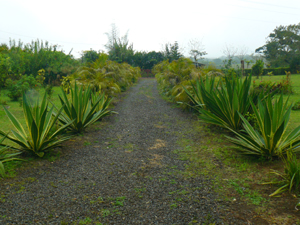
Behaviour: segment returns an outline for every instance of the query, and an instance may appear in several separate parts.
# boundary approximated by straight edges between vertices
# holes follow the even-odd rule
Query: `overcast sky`
[[[294,0],[203,0],[194,1],[190,0],[180,1],[172,0],[153,0],[149,1],[141,0],[88,0],[82,1],[70,0],[0,0],[0,43],[8,43],[10,38],[27,43],[37,39],[47,40],[52,44],[59,44],[67,54],[73,47],[73,55],[79,58],[81,50],[105,50],[104,46],[108,40],[105,33],[110,31],[112,22],[119,28],[121,36],[128,32],[129,41],[133,43],[134,49],[140,51],[160,51],[163,44],[177,42],[188,51],[188,40],[195,39],[201,40],[209,57],[221,57],[225,45],[248,49],[249,54],[253,53],[255,49],[265,44],[266,38],[277,26],[282,25],[298,24],[300,20],[300,0]]]

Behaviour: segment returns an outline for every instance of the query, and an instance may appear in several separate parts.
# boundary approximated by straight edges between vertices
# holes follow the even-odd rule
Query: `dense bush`
[[[97,60],[93,63],[86,66],[82,66],[77,69],[75,73],[63,78],[62,85],[66,93],[70,87],[74,86],[76,81],[81,85],[90,86],[93,91],[100,93],[104,92],[107,96],[113,96],[118,93],[127,89],[127,87],[131,85],[136,82],[141,75],[139,67],[133,67],[126,63],[119,64],[118,62],[108,60],[108,56],[102,52]]]
[[[36,79],[32,76],[34,75],[26,76],[28,75],[22,75],[20,78],[20,79],[14,81],[11,79],[10,78],[6,80],[6,85],[8,92],[8,97],[13,101],[17,101],[23,94],[24,93],[30,90],[32,90],[36,89],[40,87],[40,83],[38,83]]]
[[[191,60],[186,58],[182,58],[172,61],[171,63],[167,60],[162,62],[158,64],[154,67],[153,72],[158,82],[159,88],[162,94],[163,94],[172,100],[172,101],[185,103],[181,105],[185,108],[189,105],[193,104],[184,90],[184,88],[189,90],[193,92],[192,86],[199,77],[203,77],[205,76],[210,77],[219,76],[224,76],[223,73],[212,64],[210,64],[204,67],[197,68]]]
[[[259,76],[263,75],[264,62],[261,60],[257,60],[253,66],[252,67],[252,75],[255,76],[259,77]]]
[[[20,41],[17,44],[14,40],[10,40],[9,46],[5,44],[0,44],[0,86],[4,85],[5,80],[9,78],[13,80],[20,75],[31,74],[35,77],[37,76],[39,70],[44,69],[45,71],[45,82],[50,83],[57,80],[59,76],[60,77],[65,76],[75,71],[78,65],[79,65],[79,61],[74,59],[71,54],[65,54],[62,50],[58,52],[58,46],[54,45],[52,46],[47,42],[37,40],[32,42],[25,45]]]
[[[272,72],[273,75],[284,75],[286,71],[290,71],[291,69],[288,67],[280,67],[276,68],[264,68],[263,71],[262,75],[269,75],[267,74]],[[244,72],[245,70],[245,75],[250,75],[252,71],[252,69],[245,69]]]

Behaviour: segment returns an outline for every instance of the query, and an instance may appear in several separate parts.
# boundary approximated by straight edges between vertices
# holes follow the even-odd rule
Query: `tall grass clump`
[[[278,195],[286,191],[293,192],[294,192],[299,195],[300,179],[300,163],[295,154],[289,151],[288,151],[285,158],[283,155],[282,157],[284,164],[284,171],[283,173],[273,170],[272,173],[280,177],[280,180],[272,181],[264,184],[275,184],[280,186],[277,190],[270,194],[271,197],[274,196]]]
[[[158,85],[161,93],[172,101],[179,103],[185,103],[180,105],[185,108],[193,104],[185,90],[189,90],[190,93],[194,94],[193,86],[200,77],[209,76],[218,76],[222,74],[215,66],[211,65],[204,67],[196,67],[193,62],[189,59],[185,58],[181,58],[173,61],[171,63],[167,60],[164,61],[156,65],[152,70],[158,82]]]

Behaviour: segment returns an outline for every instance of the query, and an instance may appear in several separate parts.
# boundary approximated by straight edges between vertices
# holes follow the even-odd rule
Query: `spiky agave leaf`
[[[287,151],[298,152],[300,151],[300,140],[298,140],[300,133],[300,126],[296,128],[287,134],[288,123],[290,116],[292,106],[287,107],[287,100],[284,103],[282,94],[279,99],[274,101],[269,97],[264,101],[259,100],[257,109],[252,102],[256,122],[259,130],[255,130],[251,124],[239,113],[240,117],[243,122],[244,131],[242,133],[234,131],[232,128],[231,131],[236,134],[236,137],[228,137],[230,141],[239,146],[238,150],[245,154],[254,155],[271,159],[275,156],[279,156],[286,153]]]
[[[58,120],[58,117],[62,110],[62,108],[59,110],[56,117],[53,117],[53,107],[49,110],[45,92],[42,102],[39,106],[38,98],[33,106],[30,104],[25,94],[23,96],[23,109],[26,125],[25,129],[14,115],[5,109],[6,114],[16,130],[12,130],[12,135],[7,135],[7,139],[17,144],[19,146],[15,148],[11,146],[11,148],[20,150],[21,151],[33,152],[35,154],[42,157],[46,151],[58,146],[64,141],[70,138],[70,135],[65,134],[61,137],[58,136],[72,123],[68,123],[58,129],[52,135],[51,132],[52,128]],[[0,130],[0,135],[5,136],[4,132]]]
[[[111,112],[107,108],[111,100],[105,99],[105,95],[102,95],[97,98],[94,98],[94,101],[91,100],[92,96],[91,88],[87,87],[84,91],[82,86],[80,90],[75,82],[74,89],[71,89],[71,98],[69,99],[66,94],[62,88],[62,96],[59,96],[62,105],[64,105],[63,110],[59,117],[59,119],[62,124],[66,124],[71,123],[70,128],[73,132],[78,133],[83,131],[86,127],[95,122],[101,118],[109,114]],[[99,105],[103,105],[103,108],[100,110],[96,110],[99,109]]]

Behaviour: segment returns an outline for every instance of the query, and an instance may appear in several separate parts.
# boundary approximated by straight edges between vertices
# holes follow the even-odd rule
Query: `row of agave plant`
[[[65,141],[71,138],[74,134],[83,132],[89,125],[114,112],[108,109],[112,98],[118,92],[126,90],[128,86],[137,81],[140,76],[140,72],[139,68],[134,68],[126,64],[120,64],[113,62],[107,60],[107,55],[103,54],[96,62],[88,66],[79,68],[76,73],[64,78],[62,83],[61,92],[59,98],[61,105],[60,109],[50,102],[49,102],[46,93],[41,102],[37,99],[31,102],[28,97],[24,93],[22,104],[26,125],[22,126],[21,122],[7,109],[3,107],[15,130],[11,131],[12,135],[0,130],[0,134],[3,138],[0,141],[0,175],[4,176],[5,172],[4,163],[14,160],[21,160],[15,156],[25,152],[42,157],[46,154],[45,153],[60,145]],[[8,146],[2,142],[7,139],[15,144],[12,146]]]
[[[251,77],[241,78],[228,77],[224,76],[220,77],[215,73],[210,75],[204,72],[193,79],[192,73],[188,81],[188,74],[184,75],[188,84],[181,82],[182,88],[188,97],[184,104],[193,107],[198,113],[199,117],[202,121],[222,127],[232,132],[235,136],[227,136],[228,140],[236,145],[235,149],[242,153],[267,160],[271,160],[275,158],[282,158],[285,164],[285,171],[283,174],[273,171],[284,179],[275,182],[281,183],[280,188],[270,195],[276,195],[286,190],[293,191],[298,191],[300,186],[300,165],[295,154],[299,152],[300,148],[300,142],[299,138],[300,132],[300,126],[289,132],[288,131],[288,124],[291,112],[292,105],[288,105],[288,100],[284,101],[281,93],[277,99],[273,98],[277,91],[266,90],[259,92],[255,91],[251,86]],[[170,76],[171,63],[165,72],[161,71],[156,76],[160,87],[169,82],[174,78]],[[178,88],[174,84],[169,90],[174,91]],[[173,61],[172,64],[181,64],[182,62]],[[192,71],[197,71],[197,67],[192,70],[188,69]]]

